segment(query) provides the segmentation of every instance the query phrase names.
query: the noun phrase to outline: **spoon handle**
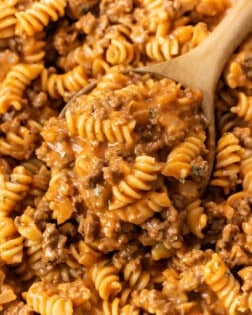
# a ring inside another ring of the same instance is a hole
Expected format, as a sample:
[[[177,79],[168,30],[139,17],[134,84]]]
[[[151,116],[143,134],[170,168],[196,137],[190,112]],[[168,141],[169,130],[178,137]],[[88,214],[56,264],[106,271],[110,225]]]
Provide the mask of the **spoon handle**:
[[[197,47],[198,51],[197,53],[202,55],[200,62],[205,64],[205,68],[202,64],[203,73],[208,73],[209,77],[211,76],[212,82],[208,82],[208,86],[205,88],[211,88],[211,83],[214,85],[213,88],[214,88],[229,57],[239,45],[242,41],[252,30],[252,0],[238,0],[233,7],[228,11],[226,15],[220,23],[206,40],[203,44]]]
[[[252,30],[252,0],[238,0],[228,12],[222,20],[216,27],[212,33],[200,45],[186,53],[178,57],[152,65],[136,69],[134,70],[140,73],[149,73],[156,74],[170,78],[181,83],[185,86],[192,86],[200,88],[203,92],[207,91],[213,93],[215,89],[216,85],[224,66],[231,54],[239,45],[242,41]]]

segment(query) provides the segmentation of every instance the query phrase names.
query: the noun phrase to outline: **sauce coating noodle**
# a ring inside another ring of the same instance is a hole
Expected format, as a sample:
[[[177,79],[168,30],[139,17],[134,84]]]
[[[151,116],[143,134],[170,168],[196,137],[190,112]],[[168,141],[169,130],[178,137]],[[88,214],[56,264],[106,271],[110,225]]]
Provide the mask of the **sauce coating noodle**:
[[[207,122],[200,110],[202,95],[196,88],[185,88],[169,79],[134,74],[131,69],[176,57],[201,44],[228,11],[236,0],[36,0],[1,0],[0,7],[0,281],[0,313],[4,315],[82,315],[148,315],[248,315],[252,313],[251,259],[252,255],[252,91],[252,39],[251,34],[230,57],[221,77],[216,91],[217,151],[214,170],[204,196],[199,195],[208,169],[206,139]],[[67,108],[64,117],[57,116],[70,97],[95,79],[98,84],[90,93],[79,98]]]

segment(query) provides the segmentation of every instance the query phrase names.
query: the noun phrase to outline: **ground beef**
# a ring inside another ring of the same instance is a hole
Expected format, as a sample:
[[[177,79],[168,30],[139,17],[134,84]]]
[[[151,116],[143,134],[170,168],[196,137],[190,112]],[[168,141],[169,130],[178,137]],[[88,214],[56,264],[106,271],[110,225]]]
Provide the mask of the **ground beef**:
[[[87,217],[82,216],[80,217],[78,231],[83,237],[86,243],[89,244],[93,242],[96,238],[100,230],[100,223],[99,219],[97,215],[91,212],[88,212],[86,216]]]
[[[93,156],[90,160],[89,158],[90,164],[88,161],[88,157],[85,158],[86,165],[88,165],[88,167],[84,169],[82,169],[78,172],[81,177],[81,180],[83,187],[88,188],[94,188],[99,181],[100,180],[102,179],[102,169],[104,164],[104,160],[100,158],[94,157]]]
[[[77,236],[77,232],[78,233],[76,228],[74,224],[70,222],[67,222],[65,223],[60,226],[59,225],[58,231],[59,229],[60,234],[65,235],[67,237],[73,238]]]
[[[19,60],[19,58],[17,54],[10,50],[5,50],[1,52],[0,53],[0,70],[1,68],[0,77],[0,81],[2,81],[6,76],[6,75],[11,69],[14,65],[18,64]]]
[[[56,50],[59,54],[60,55],[66,55],[76,47],[79,46],[78,38],[77,37],[78,33],[77,32],[73,27],[69,27],[67,21],[63,21],[61,27],[59,27],[56,34],[55,34],[53,43]]]
[[[45,141],[55,141],[55,146],[50,146],[44,142],[40,148],[36,152],[38,158],[42,160],[50,167],[55,167],[60,169],[64,169],[74,158],[74,153],[69,142],[69,137],[66,132],[63,125],[61,130],[59,130],[55,118],[51,118],[41,134]]]
[[[166,296],[159,291],[155,290],[150,290],[144,289],[140,291],[134,291],[132,295],[132,304],[142,308],[148,312],[152,314],[165,315],[178,315],[178,313],[175,309],[174,305],[172,305],[172,303],[168,301]]]
[[[109,185],[117,185],[124,175],[130,172],[129,164],[120,157],[111,157],[108,167],[104,167],[103,169],[103,173],[104,179]]]
[[[91,33],[96,25],[96,19],[94,15],[90,12],[88,12],[88,13],[79,19],[75,26],[77,30],[83,32],[84,34],[88,34]]]
[[[29,100],[33,107],[37,109],[42,107],[46,105],[48,101],[48,98],[46,93],[44,92],[38,92],[38,93],[33,90],[29,89],[28,88],[27,95],[29,99]]]
[[[34,313],[32,309],[28,305],[23,302],[12,302],[5,310],[4,308],[2,315],[33,315]]]
[[[141,249],[141,245],[137,243],[133,242],[135,243],[130,243],[128,244],[123,248],[119,251],[113,255],[113,262],[116,268],[120,269],[133,259],[135,253],[137,253],[139,256],[139,250],[141,255],[142,252],[141,258],[142,257],[144,257],[144,253]]]
[[[182,249],[178,251],[177,252],[176,257],[173,258],[174,268],[175,268],[181,272],[183,272],[189,268],[193,268],[194,266],[198,266],[205,265],[212,255],[212,250],[208,249],[205,251],[198,249],[194,249],[186,251],[186,249]]]
[[[136,228],[133,224],[127,223],[117,222],[114,220],[109,220],[111,221],[107,221],[107,226],[101,230],[101,236],[98,241],[98,249],[103,252],[110,252],[120,250],[126,247],[127,244],[132,241],[136,239],[138,235],[138,232]],[[112,237],[108,237],[105,233],[112,235],[110,236]],[[116,229],[113,227],[116,226]],[[105,237],[102,235],[106,235]]]
[[[156,141],[145,143],[141,143],[136,145],[135,150],[135,152],[136,156],[143,155],[150,155],[163,148],[165,144],[165,142],[164,137],[160,137],[162,138],[156,140]]]
[[[50,262],[57,264],[58,263],[64,262],[67,256],[67,252],[66,251],[65,246],[67,239],[67,237],[59,233],[57,229],[55,224],[47,223],[46,228],[43,234],[42,248],[43,250],[43,260],[45,263]]]
[[[252,149],[252,139],[251,141],[252,132],[251,128],[246,128],[236,127],[233,132],[234,134],[246,148],[248,148]]]
[[[49,202],[44,199],[46,198],[43,198],[43,201],[39,203],[34,213],[34,221],[37,226],[42,230],[44,231],[46,222],[50,216],[51,212],[50,208],[49,207]]]
[[[234,201],[231,205],[233,207],[234,211],[234,213],[232,219],[232,223],[239,226],[243,223],[241,222],[247,222],[249,217],[251,213],[252,205],[252,197],[245,196],[245,198],[239,198],[239,199]]]
[[[114,22],[118,22],[122,16],[123,16],[130,12],[133,8],[133,1],[131,0],[117,0],[116,2],[112,0],[102,0],[100,4],[100,10],[101,14],[107,13],[106,14],[109,18],[110,21]]]
[[[99,239],[99,241],[98,250],[104,253],[107,253],[117,251],[126,246],[129,241],[132,240],[132,235],[121,234],[118,238],[103,238]]]
[[[201,181],[206,179],[209,171],[208,162],[201,157],[203,156],[200,156],[196,158],[191,162],[192,172],[192,180],[195,182],[201,182]]]
[[[178,213],[175,208],[171,206],[166,210],[161,213],[161,218],[153,217],[147,220],[141,225],[143,229],[147,231],[148,235],[153,239],[160,242],[162,241],[166,244],[168,248],[172,247],[176,248],[179,243],[180,237],[180,225]]]
[[[250,51],[247,51],[245,55],[244,59],[241,64],[243,69],[244,73],[246,76],[248,80],[252,80],[252,61],[251,52],[251,48],[250,46]]]
[[[100,0],[68,0],[67,3],[67,7],[66,11],[67,15],[73,19],[79,19],[96,5],[99,1]]]

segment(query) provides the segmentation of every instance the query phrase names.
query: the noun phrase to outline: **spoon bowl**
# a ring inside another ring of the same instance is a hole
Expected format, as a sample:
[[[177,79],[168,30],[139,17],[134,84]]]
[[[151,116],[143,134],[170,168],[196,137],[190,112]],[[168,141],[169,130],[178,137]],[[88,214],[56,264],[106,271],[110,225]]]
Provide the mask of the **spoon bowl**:
[[[184,86],[188,86],[200,89],[203,95],[203,99],[201,107],[202,112],[208,123],[207,130],[207,140],[209,171],[202,188],[203,193],[209,181],[213,168],[215,157],[215,139],[216,135],[215,128],[215,122],[214,103],[216,86],[224,67],[230,56],[250,32],[252,32],[252,4],[251,0],[239,0],[233,6],[211,34],[205,39],[203,43],[190,51],[178,57],[166,61],[143,67],[129,70],[142,74],[147,73],[169,78],[180,83]],[[60,117],[64,116],[67,107],[75,101],[80,96],[89,93],[96,85],[95,81],[85,87],[73,96],[60,113]]]

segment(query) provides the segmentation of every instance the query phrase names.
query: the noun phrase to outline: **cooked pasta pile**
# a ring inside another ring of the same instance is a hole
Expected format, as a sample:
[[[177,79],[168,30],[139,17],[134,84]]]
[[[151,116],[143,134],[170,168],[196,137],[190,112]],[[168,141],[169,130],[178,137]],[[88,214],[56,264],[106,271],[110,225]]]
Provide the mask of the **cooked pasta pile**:
[[[229,59],[218,84],[215,103],[217,132],[216,159],[213,173],[204,195],[199,194],[208,172],[207,122],[201,112],[202,94],[193,87],[185,88],[172,80],[133,73],[132,68],[170,59],[183,54],[201,44],[232,6],[233,0],[64,0],[0,0],[0,254],[0,313],[4,315],[82,315],[148,315],[252,315],[252,72],[252,36],[248,37]],[[94,79],[98,84],[86,95],[81,96],[67,108],[64,115],[58,116],[67,101]]]

